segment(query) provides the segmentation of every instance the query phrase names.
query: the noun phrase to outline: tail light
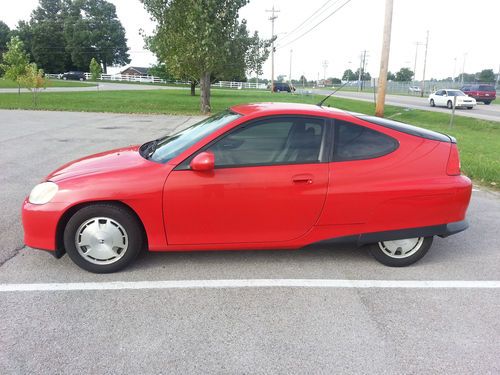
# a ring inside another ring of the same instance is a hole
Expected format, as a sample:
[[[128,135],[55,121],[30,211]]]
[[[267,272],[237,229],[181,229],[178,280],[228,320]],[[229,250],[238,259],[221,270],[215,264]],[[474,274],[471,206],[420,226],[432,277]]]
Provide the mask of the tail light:
[[[446,170],[447,174],[448,175],[453,176],[460,175],[460,161],[458,149],[456,143],[451,143],[451,145],[449,157]]]

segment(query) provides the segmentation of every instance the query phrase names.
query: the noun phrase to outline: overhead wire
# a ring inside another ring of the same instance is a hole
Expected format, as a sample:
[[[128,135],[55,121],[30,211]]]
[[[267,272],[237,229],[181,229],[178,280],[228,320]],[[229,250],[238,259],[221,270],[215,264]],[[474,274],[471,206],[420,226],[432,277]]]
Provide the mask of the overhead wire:
[[[277,47],[277,49],[281,49],[293,43],[315,29],[317,27],[329,18],[335,14],[339,11],[352,0],[347,0],[341,5],[328,15],[319,22],[305,32],[300,35],[291,41],[286,43],[283,45]]]

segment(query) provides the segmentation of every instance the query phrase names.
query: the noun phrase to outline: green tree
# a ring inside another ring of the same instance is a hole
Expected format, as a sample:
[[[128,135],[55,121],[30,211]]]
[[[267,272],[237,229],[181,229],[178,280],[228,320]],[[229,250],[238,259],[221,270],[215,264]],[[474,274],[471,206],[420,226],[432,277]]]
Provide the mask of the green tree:
[[[367,81],[371,80],[371,76],[369,72],[363,71],[361,75],[361,80],[363,81]],[[354,80],[359,80],[359,78],[360,68],[358,68],[354,74]]]
[[[478,73],[478,81],[488,83],[495,82],[495,78],[496,76],[492,69],[485,69]]]
[[[354,81],[358,79],[358,76],[350,69],[348,69],[344,71],[342,78],[342,80],[347,81]]]
[[[260,39],[257,31],[255,31],[250,41],[248,41],[249,47],[246,54],[247,58],[247,62],[248,70],[249,74],[254,73],[258,76],[263,74],[263,65],[269,56],[270,50],[271,40],[264,40]]]
[[[387,76],[387,80],[389,81],[393,81],[397,78],[396,77],[392,72],[388,71]]]
[[[98,80],[100,77],[102,73],[102,68],[95,58],[92,58],[92,59],[89,66],[89,70],[91,74],[91,79],[94,80]]]
[[[19,77],[19,82],[25,87],[32,93],[33,106],[37,107],[37,99],[38,93],[40,89],[46,87],[46,81],[44,77],[44,73],[42,69],[38,69],[38,68],[36,63],[27,64],[24,74]]]
[[[169,70],[165,64],[159,63],[155,65],[154,65],[150,68],[149,69],[147,73],[151,75],[167,81],[172,81],[176,80],[177,76],[176,78]]]
[[[250,69],[247,54],[255,40],[248,36],[246,25],[238,20],[238,13],[240,8],[247,4],[248,0],[206,0],[202,1],[190,0],[172,0],[168,1],[148,0],[141,0],[157,25],[153,36],[146,38],[148,48],[154,52],[161,62],[165,63],[174,74],[179,77],[188,77],[192,81],[200,80],[200,108],[203,113],[211,112],[210,97],[211,78],[243,75],[246,70]]]
[[[56,73],[64,72],[70,63],[70,57],[65,48],[64,28],[65,4],[62,0],[39,0],[39,5],[32,13],[29,25],[31,37],[30,52],[35,62],[47,72]]]
[[[22,41],[17,36],[13,36],[7,44],[7,51],[3,55],[3,62],[0,66],[4,72],[4,77],[13,81],[17,82],[18,86],[18,93],[20,94],[21,81],[20,80],[22,76],[26,71],[26,68],[29,61],[28,57],[24,50],[24,46]]]
[[[11,31],[7,24],[6,24],[2,21],[0,21],[0,54],[3,53],[6,49],[8,41],[9,42],[11,34]]]
[[[7,47],[7,43],[9,42],[11,34],[11,31],[7,24],[3,23],[5,22],[0,21],[0,64],[2,61],[2,56],[5,51],[6,51]],[[4,73],[3,72],[1,68],[0,69],[0,75]]]
[[[411,81],[414,75],[414,72],[408,68],[401,68],[395,75],[395,79],[393,80],[400,82],[407,82]]]
[[[107,67],[111,65],[124,65],[130,63],[128,51],[127,40],[125,36],[125,31],[116,13],[116,7],[107,1],[103,0],[68,0],[66,11],[64,26],[64,32],[66,44],[66,50],[70,53],[73,64],[80,70],[87,69],[93,56],[102,63],[104,73],[107,73]]]

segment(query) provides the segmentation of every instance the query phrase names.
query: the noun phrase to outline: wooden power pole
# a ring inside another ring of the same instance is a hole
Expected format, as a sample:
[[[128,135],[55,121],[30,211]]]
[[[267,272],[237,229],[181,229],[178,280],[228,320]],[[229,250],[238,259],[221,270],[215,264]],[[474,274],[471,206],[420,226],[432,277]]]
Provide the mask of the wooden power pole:
[[[382,50],[381,57],[380,70],[378,82],[378,92],[376,104],[376,116],[380,117],[384,117],[384,109],[386,92],[387,80],[388,66],[390,50],[391,32],[392,23],[393,5],[393,0],[386,0],[385,19]]]
[[[274,22],[278,17],[278,16],[274,14],[279,12],[279,10],[275,10],[274,5],[273,6],[271,10],[266,10],[266,12],[271,12],[272,14],[270,18],[268,19],[271,21],[272,25],[272,35],[271,56],[272,72],[271,76],[271,92],[274,93],[274,60],[275,48],[274,43],[275,39],[274,26]]]

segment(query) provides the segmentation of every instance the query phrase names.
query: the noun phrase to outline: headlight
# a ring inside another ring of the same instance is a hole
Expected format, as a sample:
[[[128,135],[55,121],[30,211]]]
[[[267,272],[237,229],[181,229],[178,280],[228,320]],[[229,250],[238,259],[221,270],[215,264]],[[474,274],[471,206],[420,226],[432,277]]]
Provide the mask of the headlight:
[[[54,197],[58,190],[58,186],[54,183],[49,181],[50,182],[44,182],[37,185],[33,188],[29,196],[29,203],[41,205],[47,203]]]

